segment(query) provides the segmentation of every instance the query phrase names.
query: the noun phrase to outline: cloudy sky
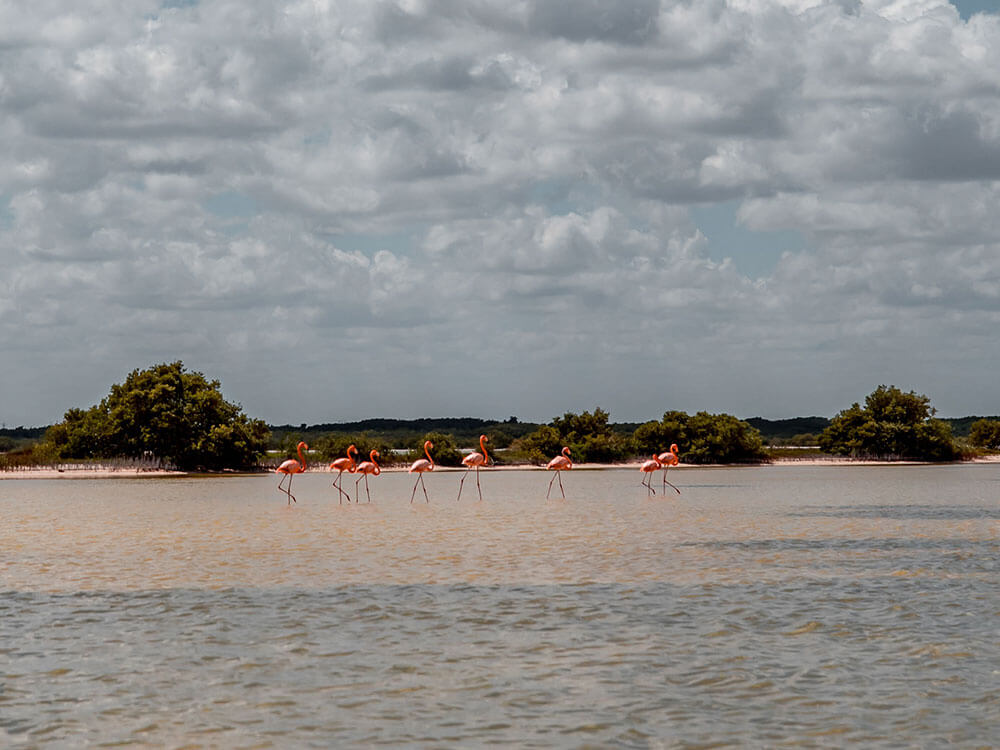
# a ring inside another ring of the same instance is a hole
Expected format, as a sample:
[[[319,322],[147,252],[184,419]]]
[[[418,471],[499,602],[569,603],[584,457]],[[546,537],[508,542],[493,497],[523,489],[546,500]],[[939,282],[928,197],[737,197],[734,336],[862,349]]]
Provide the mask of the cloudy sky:
[[[223,382],[225,396],[269,423],[316,423],[376,417],[471,416],[541,421],[602,405],[616,422],[658,418],[667,408],[777,418],[838,412],[885,382],[928,395],[941,416],[1000,413],[1000,18],[989,0],[336,0],[0,0],[0,420],[8,426],[52,424],[70,407],[95,404],[131,370],[174,359]]]

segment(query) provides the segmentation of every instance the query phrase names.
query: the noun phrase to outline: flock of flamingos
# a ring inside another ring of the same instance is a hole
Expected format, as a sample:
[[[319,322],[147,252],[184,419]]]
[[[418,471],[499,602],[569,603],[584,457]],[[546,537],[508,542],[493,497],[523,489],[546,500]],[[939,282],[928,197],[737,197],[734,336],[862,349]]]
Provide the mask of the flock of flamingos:
[[[342,476],[344,472],[357,474],[355,502],[358,502],[360,481],[364,479],[369,504],[371,500],[368,481],[368,475],[378,476],[382,471],[376,460],[380,455],[376,450],[370,451],[369,460],[357,463],[355,459],[358,453],[356,446],[352,444],[347,449],[346,456],[335,460],[329,465],[330,471],[337,471],[337,475],[332,484],[338,491],[341,505],[345,497],[351,502],[349,494],[342,487]],[[667,484],[680,494],[680,490],[666,479],[667,469],[679,463],[678,446],[672,443],[669,451],[653,455],[638,468],[645,475],[641,484],[647,488],[649,494],[656,495],[651,483],[652,475],[658,470],[663,470],[663,491],[665,495]],[[277,490],[287,495],[289,505],[297,500],[290,490],[293,475],[306,471],[306,463],[303,451],[308,449],[306,442],[299,442],[297,446],[298,459],[288,459],[274,470],[282,475]],[[472,452],[461,459],[466,468],[461,480],[457,499],[460,500],[464,482],[472,469],[476,469],[476,482],[480,500],[483,499],[479,476],[480,467],[488,465],[490,461],[486,448],[488,437],[482,434],[479,442],[481,452]],[[435,466],[429,450],[434,447],[430,440],[424,442],[425,457],[414,461],[407,472],[418,475],[411,494],[410,504],[414,501],[417,485],[421,487],[428,503],[429,499],[423,480],[423,474],[433,470]],[[549,484],[546,499],[550,496],[554,480],[558,480],[563,499],[565,495],[560,475],[563,470],[569,470],[573,468],[569,447],[564,447],[559,455],[548,462],[546,469],[556,471]],[[286,477],[289,482],[284,486]]]

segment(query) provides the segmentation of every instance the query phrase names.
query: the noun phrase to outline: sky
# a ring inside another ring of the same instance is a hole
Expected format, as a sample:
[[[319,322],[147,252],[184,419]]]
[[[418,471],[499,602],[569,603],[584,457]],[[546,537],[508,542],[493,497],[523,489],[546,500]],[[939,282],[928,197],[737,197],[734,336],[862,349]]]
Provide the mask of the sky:
[[[94,405],[131,371],[174,360],[221,382],[224,396],[271,424],[456,416],[539,421],[600,406],[616,421],[646,421],[674,409],[772,418],[836,414],[884,383],[926,394],[940,416],[1000,414],[1000,65],[1000,19],[991,0],[860,0],[254,0],[8,0],[0,5],[0,409],[5,426],[52,424],[70,408]]]

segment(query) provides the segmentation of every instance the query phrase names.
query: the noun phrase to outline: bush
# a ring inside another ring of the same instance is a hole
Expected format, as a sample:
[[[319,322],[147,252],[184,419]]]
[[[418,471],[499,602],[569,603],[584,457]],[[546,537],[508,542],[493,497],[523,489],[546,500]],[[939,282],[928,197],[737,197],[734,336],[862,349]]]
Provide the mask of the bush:
[[[881,385],[866,398],[864,408],[857,403],[839,413],[820,437],[820,447],[825,452],[860,458],[891,460],[907,459],[933,461],[951,461],[961,458],[961,452],[953,440],[950,426],[941,420],[933,419],[928,397],[911,392],[905,393],[895,386]]]
[[[109,394],[101,403],[85,411],[76,408],[66,411],[64,421],[48,429],[44,442],[52,448],[54,458],[84,459],[151,456],[184,470],[203,469],[246,468],[256,464],[267,446],[268,430],[263,421],[247,419],[239,406],[225,401],[221,394],[219,381],[207,381],[201,373],[185,371],[182,363],[178,361],[131,372],[122,384],[113,385]]]
[[[973,446],[994,450],[1000,450],[1000,421],[995,420],[981,419],[973,423],[970,428],[969,440]]]
[[[636,429],[634,437],[635,446],[641,457],[665,451],[671,443],[678,443],[681,461],[686,463],[706,464],[760,463],[769,459],[760,432],[749,424],[731,415],[700,412],[692,417],[682,411],[670,411],[665,413],[661,421],[644,423]]]

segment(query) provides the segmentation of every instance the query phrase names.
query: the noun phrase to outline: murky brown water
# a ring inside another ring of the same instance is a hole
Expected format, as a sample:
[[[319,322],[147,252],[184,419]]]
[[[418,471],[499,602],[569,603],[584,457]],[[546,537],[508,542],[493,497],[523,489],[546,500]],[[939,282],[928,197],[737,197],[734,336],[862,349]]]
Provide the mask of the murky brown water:
[[[914,747],[1000,745],[1000,466],[945,467],[788,467],[737,469],[684,469],[670,474],[684,494],[648,499],[634,470],[576,471],[564,475],[568,500],[544,500],[549,473],[484,471],[482,504],[467,481],[462,501],[455,502],[460,474],[436,472],[425,477],[432,503],[408,502],[414,477],[390,472],[371,480],[372,505],[339,506],[328,474],[306,474],[293,480],[298,504],[288,509],[273,476],[200,479],[0,480],[0,746],[88,747],[117,744],[157,747],[455,746],[582,747],[816,746]]]

